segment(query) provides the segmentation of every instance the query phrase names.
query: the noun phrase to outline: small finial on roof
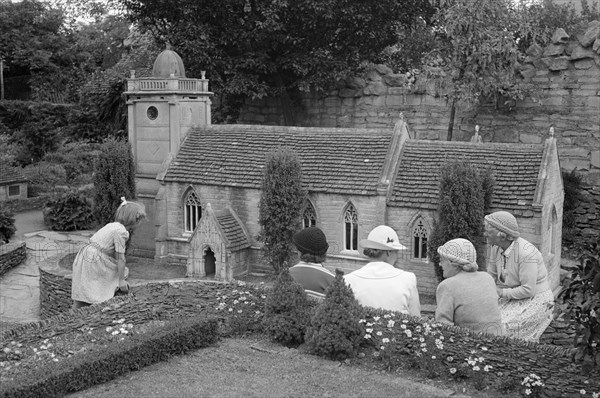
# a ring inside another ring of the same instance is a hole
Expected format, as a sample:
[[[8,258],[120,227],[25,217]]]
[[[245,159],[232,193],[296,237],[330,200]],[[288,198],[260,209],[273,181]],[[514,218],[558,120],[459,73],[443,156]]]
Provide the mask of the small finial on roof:
[[[550,133],[550,137],[553,138],[554,136],[554,128],[555,127],[551,126],[549,131]]]
[[[480,135],[479,137],[479,132],[480,128],[479,125],[476,125],[475,128],[475,133],[471,138],[470,142],[473,143],[482,143],[482,139]]]
[[[404,121],[405,119],[405,117],[402,111],[401,113],[400,111],[399,116],[399,120]]]
[[[171,46],[170,43],[167,42],[166,45],[166,50],[171,50]]]

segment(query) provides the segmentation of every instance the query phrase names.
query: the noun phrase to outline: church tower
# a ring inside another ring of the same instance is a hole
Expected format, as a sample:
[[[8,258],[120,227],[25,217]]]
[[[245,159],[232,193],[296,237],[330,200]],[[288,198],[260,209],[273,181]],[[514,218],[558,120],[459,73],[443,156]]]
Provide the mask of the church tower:
[[[159,186],[156,177],[162,170],[166,161],[177,154],[181,144],[191,127],[211,124],[211,94],[208,90],[208,82],[203,73],[201,79],[186,78],[184,66],[181,57],[168,47],[158,55],[153,66],[152,77],[136,78],[135,71],[131,71],[131,75],[127,82],[126,94],[128,110],[128,137],[131,145],[136,166],[136,177],[137,199],[146,206],[148,221],[137,230],[133,238],[132,246],[136,255],[147,257],[154,257],[157,220],[156,216],[155,201]]]

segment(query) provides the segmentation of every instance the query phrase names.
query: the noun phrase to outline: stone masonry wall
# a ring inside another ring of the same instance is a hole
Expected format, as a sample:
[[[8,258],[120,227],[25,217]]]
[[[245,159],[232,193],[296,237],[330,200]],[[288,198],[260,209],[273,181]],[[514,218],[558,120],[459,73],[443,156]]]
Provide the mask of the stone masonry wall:
[[[588,195],[583,208],[596,211],[579,217],[579,230],[600,234],[600,219],[596,218],[600,179],[600,21],[592,21],[584,35],[570,37],[563,29],[558,29],[547,48],[532,46],[527,53],[528,57],[520,72],[524,79],[539,90],[538,98],[530,98],[496,107],[488,103],[475,110],[457,109],[453,140],[466,141],[473,135],[476,125],[481,126],[480,134],[485,142],[541,143],[548,137],[550,126],[554,127],[562,170],[570,171],[575,168],[583,174]],[[450,108],[435,85],[417,76],[395,73],[386,65],[376,65],[369,72],[342,82],[333,90],[324,95],[300,94],[296,100],[294,111],[294,124],[302,126],[351,127],[387,127],[392,129],[400,112],[404,113],[413,137],[419,139],[446,140]],[[276,125],[284,123],[280,102],[272,97],[247,102],[240,116],[239,123]]]
[[[25,242],[17,242],[15,243],[11,243],[0,245],[0,276],[4,275],[6,272],[22,263],[26,258],[27,255]]]

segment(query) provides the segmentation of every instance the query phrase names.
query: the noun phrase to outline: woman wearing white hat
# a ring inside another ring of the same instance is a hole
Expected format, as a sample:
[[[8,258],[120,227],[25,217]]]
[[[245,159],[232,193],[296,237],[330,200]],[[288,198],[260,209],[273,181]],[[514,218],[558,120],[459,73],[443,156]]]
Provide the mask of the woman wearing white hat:
[[[416,316],[420,316],[420,302],[416,282],[416,277],[414,273],[404,271],[394,267],[399,251],[406,249],[399,241],[397,234],[391,227],[380,225],[372,230],[366,239],[360,240],[360,245],[363,249],[363,254],[373,260],[358,270],[345,275],[345,282],[349,284],[358,302],[362,305],[393,311],[397,311]]]
[[[536,247],[525,239],[521,238],[516,218],[511,214],[505,211],[498,211],[485,216],[485,233],[488,243],[492,246],[491,253],[488,263],[488,272],[494,278],[500,306],[502,321],[506,330],[507,335],[530,341],[537,342],[552,320],[552,315],[554,304],[554,297],[549,285],[547,272],[542,255]]]
[[[497,335],[503,334],[499,305],[493,278],[487,272],[478,272],[477,256],[475,248],[469,240],[459,238],[448,241],[437,249],[440,256],[440,264],[446,279],[439,284],[436,291],[436,297],[437,305],[435,315],[436,321],[451,324],[470,329],[475,332],[480,332]]]

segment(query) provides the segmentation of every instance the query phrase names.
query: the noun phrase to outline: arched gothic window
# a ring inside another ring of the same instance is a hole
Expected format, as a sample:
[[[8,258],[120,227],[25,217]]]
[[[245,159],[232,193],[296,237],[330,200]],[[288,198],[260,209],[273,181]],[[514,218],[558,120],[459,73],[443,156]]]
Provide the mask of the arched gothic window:
[[[358,214],[355,208],[352,204],[349,204],[346,209],[344,213],[344,246],[345,250],[358,250]]]
[[[185,198],[184,203],[184,232],[190,233],[194,231],[201,217],[201,206],[200,201],[198,197],[194,191],[190,191]]]
[[[423,219],[419,219],[414,225],[412,234],[413,240],[413,258],[421,260],[427,259],[427,245],[428,233],[427,229],[424,224]]]
[[[302,226],[303,228],[314,227],[316,226],[316,212],[311,202],[307,200],[305,203],[305,205],[302,217]]]

